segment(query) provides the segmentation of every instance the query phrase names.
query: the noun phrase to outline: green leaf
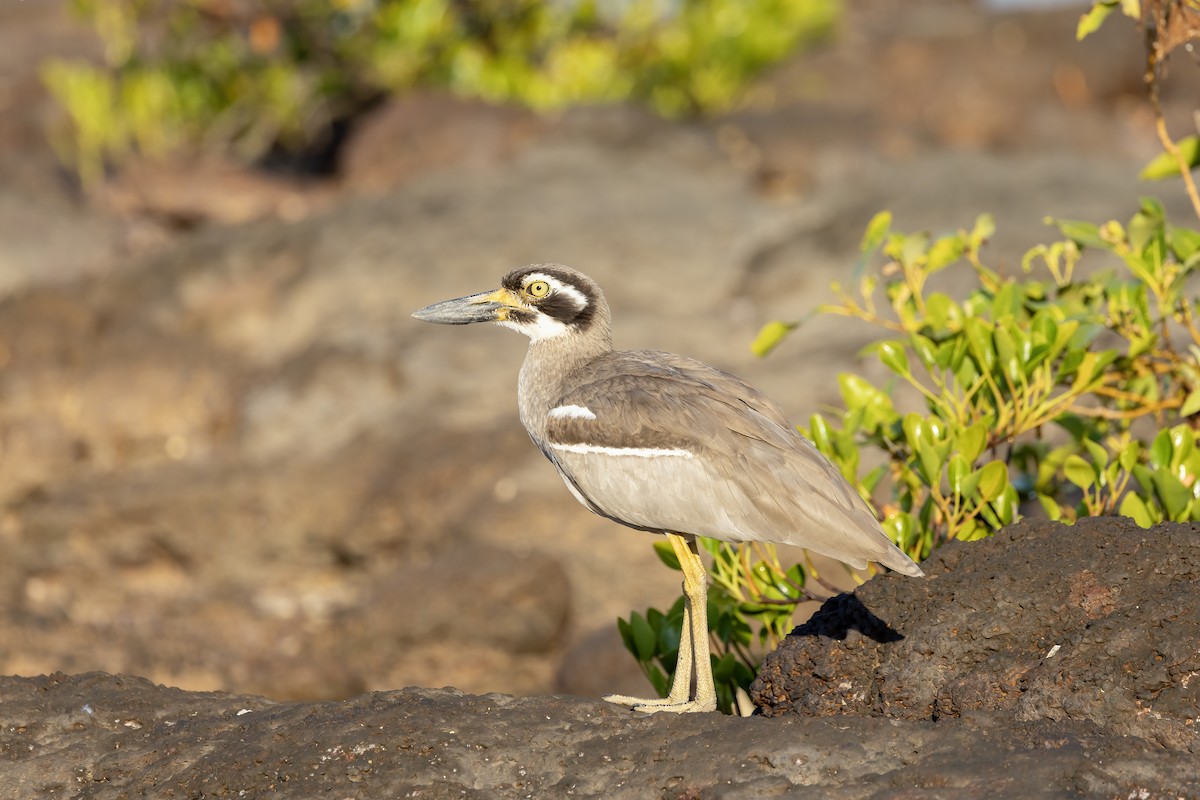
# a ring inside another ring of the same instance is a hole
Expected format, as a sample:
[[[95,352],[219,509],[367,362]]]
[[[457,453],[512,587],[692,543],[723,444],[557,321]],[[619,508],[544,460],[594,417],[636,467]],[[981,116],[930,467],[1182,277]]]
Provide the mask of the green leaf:
[[[904,376],[910,374],[906,352],[902,343],[894,341],[885,341],[878,344],[877,348],[879,357],[882,364],[899,375]]]
[[[1163,152],[1150,161],[1139,174],[1139,180],[1159,180],[1180,174],[1179,163],[1174,156],[1167,152]],[[1183,161],[1190,169],[1200,165],[1200,137],[1191,136],[1178,141],[1176,145]]]
[[[1155,216],[1152,206],[1150,211],[1143,210],[1133,216],[1128,227],[1128,234],[1130,245],[1135,251],[1142,255],[1152,273],[1157,271],[1155,267],[1160,269],[1163,257],[1164,235],[1165,220],[1160,216]]]
[[[954,300],[944,293],[934,292],[927,297],[925,309],[927,322],[931,325],[934,330],[939,332],[953,326],[963,317],[961,308]]]
[[[657,634],[644,617],[637,612],[632,612],[629,623],[635,654],[640,661],[649,661],[656,653]]]
[[[1184,417],[1188,417],[1195,414],[1200,413],[1200,389],[1196,389],[1191,392],[1185,400],[1180,409],[1180,416]]]
[[[618,630],[625,647],[636,657],[637,653],[637,647],[632,635],[632,629],[629,622],[622,618],[618,617],[617,622]]]
[[[1145,501],[1139,496],[1131,492],[1122,499],[1119,510],[1121,515],[1132,518],[1140,527],[1147,528],[1151,527],[1155,521]]]
[[[959,453],[970,463],[974,463],[982,453],[987,440],[987,428],[981,423],[975,423],[969,427],[961,430],[956,437],[956,446]]]
[[[1135,441],[1126,446],[1118,455],[1118,461],[1121,468],[1126,471],[1131,471],[1138,462],[1141,448],[1140,443]]]
[[[657,666],[650,664],[645,669],[645,674],[652,685],[656,693],[661,697],[666,697],[669,691],[670,679]]]
[[[1019,315],[1021,308],[1022,298],[1020,290],[1016,283],[1012,281],[1006,281],[995,294],[992,303],[992,315],[994,320],[1000,320],[1006,317]]]
[[[928,369],[932,369],[937,362],[937,350],[932,340],[918,333],[913,333],[910,340],[914,350],[920,359],[923,365]]]
[[[1087,451],[1093,464],[1099,469],[1103,469],[1107,466],[1109,458],[1107,450],[1103,446],[1096,442],[1086,438],[1082,440],[1082,444]]]
[[[802,565],[798,563],[788,569],[785,574],[787,578],[793,585],[802,589],[806,583],[806,574]]]
[[[764,357],[777,347],[788,334],[797,327],[799,323],[787,323],[779,321],[772,321],[763,326],[751,345],[752,352],[759,357]]]
[[[915,448],[925,482],[930,485],[938,484],[941,474],[942,462],[936,449],[925,441],[919,441]]]
[[[1186,262],[1194,255],[1200,252],[1200,232],[1193,229],[1169,226],[1167,230],[1167,241],[1172,251],[1180,262]]]
[[[972,317],[967,319],[964,326],[974,359],[979,368],[981,373],[991,373],[995,365],[996,356],[992,341],[991,330],[987,323],[977,318]]]
[[[1100,235],[1098,226],[1093,224],[1079,221],[1060,220],[1047,217],[1046,222],[1055,226],[1063,236],[1073,241],[1081,247],[1090,247],[1102,249],[1111,249],[1110,245]]]
[[[1077,454],[1071,454],[1064,462],[1064,473],[1069,481],[1085,491],[1091,488],[1095,481],[1096,476],[1092,465]]]
[[[1169,430],[1173,448],[1170,467],[1175,470],[1185,462],[1195,449],[1195,433],[1186,425],[1179,425]]]
[[[1161,201],[1154,197],[1150,196],[1142,196],[1139,201],[1140,207],[1139,213],[1148,217],[1156,221],[1161,224],[1165,224],[1166,216],[1166,211]]]
[[[966,479],[971,474],[970,462],[959,453],[955,453],[950,458],[947,469],[947,475],[951,491],[960,496],[964,495],[963,489]]]
[[[677,654],[682,633],[682,616],[681,611],[679,617],[669,613],[657,627],[658,639],[658,654],[669,657]]]
[[[831,430],[827,421],[820,414],[813,414],[810,419],[810,423],[808,433],[808,437],[821,452],[827,455],[833,451],[830,443],[831,437]]]
[[[977,249],[988,239],[994,234],[996,229],[994,219],[992,214],[984,213],[977,216],[974,226],[968,237],[969,244],[973,249]]]
[[[1062,519],[1063,513],[1059,504],[1051,497],[1038,492],[1037,497],[1048,518],[1055,521]]]
[[[737,662],[732,653],[725,653],[712,666],[713,677],[716,682],[728,682],[733,676]]]
[[[656,540],[653,544],[654,551],[661,561],[670,568],[677,571],[681,571],[681,566],[671,544],[664,540]]]
[[[877,250],[889,233],[892,220],[892,215],[890,211],[884,210],[874,215],[867,227],[860,245],[860,252],[864,255]]]
[[[1006,327],[997,325],[993,335],[996,353],[1000,367],[1004,375],[1015,385],[1019,384],[1023,376],[1022,362],[1018,357],[1017,348],[1012,335]]]
[[[888,424],[897,417],[891,398],[869,382],[860,376],[849,373],[843,373],[838,376],[839,388],[848,411],[860,411],[863,415],[863,422],[869,430],[874,430],[882,424]]]
[[[931,274],[944,268],[960,258],[964,251],[964,243],[959,235],[948,235],[940,238],[934,242],[928,253],[926,267],[927,271]]]
[[[1014,486],[1009,483],[999,497],[990,504],[996,512],[1001,526],[1006,527],[1015,521],[1019,504],[1019,497]]]
[[[1074,380],[1071,387],[1073,392],[1079,392],[1086,391],[1094,381],[1102,378],[1100,362],[1100,355],[1093,351],[1087,351],[1083,356],[1076,370]]]
[[[1102,0],[1093,5],[1091,9],[1082,15],[1077,26],[1076,36],[1079,42],[1098,29],[1104,21],[1116,8],[1118,4],[1117,0]]]
[[[966,542],[974,541],[985,538],[989,535],[989,531],[978,523],[975,519],[966,519],[955,535],[956,539]]]
[[[1151,464],[1157,468],[1169,468],[1172,458],[1173,446],[1170,434],[1168,430],[1162,430],[1156,436],[1150,449],[1150,454]]]
[[[1186,521],[1188,508],[1193,498],[1191,492],[1173,475],[1165,469],[1160,469],[1151,474],[1155,492],[1166,513],[1166,518],[1175,521]]]
[[[1006,465],[1001,461],[992,461],[977,471],[979,478],[979,495],[985,501],[991,501],[997,498],[1002,494],[1008,483],[1008,473]]]

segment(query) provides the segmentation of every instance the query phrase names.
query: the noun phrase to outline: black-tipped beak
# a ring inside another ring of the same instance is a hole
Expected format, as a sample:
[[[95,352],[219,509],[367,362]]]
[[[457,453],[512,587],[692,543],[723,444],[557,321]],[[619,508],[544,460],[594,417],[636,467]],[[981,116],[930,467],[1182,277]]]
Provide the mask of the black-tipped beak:
[[[502,318],[501,310],[511,306],[511,302],[507,302],[509,293],[502,289],[445,301],[430,305],[412,313],[413,318],[432,323],[461,325],[482,322],[496,321]]]

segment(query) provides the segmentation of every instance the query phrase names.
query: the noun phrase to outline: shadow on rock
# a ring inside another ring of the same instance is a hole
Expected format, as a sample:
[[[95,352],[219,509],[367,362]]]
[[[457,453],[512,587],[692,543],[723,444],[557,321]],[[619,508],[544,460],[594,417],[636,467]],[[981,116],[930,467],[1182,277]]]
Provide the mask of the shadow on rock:
[[[795,629],[790,636],[799,637],[822,637],[843,641],[854,631],[881,644],[899,641],[905,637],[870,611],[855,594],[842,594],[829,599],[822,606],[809,620]]]

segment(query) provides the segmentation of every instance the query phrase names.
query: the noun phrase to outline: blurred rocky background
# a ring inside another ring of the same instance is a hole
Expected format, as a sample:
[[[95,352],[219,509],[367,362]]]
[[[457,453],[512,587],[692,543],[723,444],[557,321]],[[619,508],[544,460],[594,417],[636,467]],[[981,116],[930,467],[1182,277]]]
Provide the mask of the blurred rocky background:
[[[748,349],[764,321],[801,319],[853,273],[863,228],[877,210],[891,209],[901,230],[954,231],[989,211],[998,222],[987,263],[1012,274],[1028,246],[1055,238],[1042,218],[1125,219],[1137,209],[1139,168],[1161,151],[1142,83],[1144,56],[1135,26],[1118,14],[1087,41],[1075,42],[1080,5],[918,0],[798,3],[731,73],[678,69],[744,21],[735,10],[694,21],[699,51],[679,57],[679,39],[637,38],[623,55],[585,41],[561,53],[562,81],[538,82],[501,50],[462,50],[434,3],[409,3],[386,31],[435,42],[426,61],[376,57],[351,27],[297,40],[296,19],[358,21],[374,4],[209,2],[140,5],[186,11],[141,20],[117,0],[0,0],[0,675],[0,714],[0,779],[6,796],[304,796],[337,788],[339,796],[890,797],[902,787],[932,796],[1196,797],[1195,562],[1191,527],[1166,527],[1152,543],[1127,523],[1093,522],[1069,538],[1034,520],[989,541],[939,550],[925,583],[885,579],[831,601],[768,661],[755,696],[771,719],[647,718],[603,704],[543,695],[648,691],[613,622],[631,609],[669,606],[679,587],[651,550],[651,538],[586,513],[570,496],[519,427],[514,392],[525,341],[502,331],[421,326],[408,313],[430,302],[490,288],[507,269],[533,261],[565,261],[597,278],[614,308],[617,345],[683,351],[741,375],[776,397],[797,422],[838,401],[836,374],[868,367],[857,356],[871,332],[819,318],[764,361]],[[1182,48],[1163,87],[1163,116],[1179,137],[1195,132],[1200,70]],[[138,64],[139,46],[152,55],[178,46],[175,92]],[[517,48],[556,32],[498,18],[470,21],[483,36],[518,30]],[[1152,187],[1178,219],[1192,214],[1180,184]],[[330,52],[363,68],[341,87],[323,69]],[[187,114],[217,107],[223,116],[197,139]],[[250,106],[211,91],[216,76],[251,93]],[[899,647],[880,645],[879,624],[906,631]],[[124,67],[133,84],[105,84],[105,65]],[[307,71],[278,70],[274,55],[288,51]],[[241,74],[230,41],[258,54]],[[1164,659],[1187,674],[1127,666]],[[221,35],[193,48],[192,29]]]
[[[891,208],[901,229],[954,230],[991,211],[1000,230],[988,255],[995,269],[1017,271],[1025,248],[1053,237],[1043,215],[1103,221],[1136,211],[1139,168],[1160,150],[1142,88],[1142,47],[1130,21],[1117,18],[1081,44],[1073,35],[1082,8],[1018,9],[954,0],[847,2],[806,46],[761,74],[729,109],[665,118],[652,103],[623,102],[534,111],[517,102],[492,104],[435,88],[361,98],[309,149],[162,155],[100,153],[90,165],[67,157],[68,116],[46,88],[51,58],[103,62],[111,48],[59,0],[3,0],[0,4],[0,641],[0,674],[127,672],[176,687],[319,700],[408,685],[515,694],[645,692],[645,683],[615,632],[616,616],[675,598],[677,580],[655,558],[648,537],[586,513],[528,441],[515,415],[515,380],[525,343],[504,331],[423,326],[408,317],[415,307],[492,287],[508,268],[537,260],[569,263],[598,279],[614,309],[617,345],[683,351],[741,375],[773,395],[797,421],[837,400],[835,374],[855,368],[865,332],[823,321],[804,328],[767,361],[754,361],[747,346],[764,321],[801,318],[852,272],[863,227],[876,211]],[[1192,132],[1200,70],[1181,53],[1163,90],[1164,115],[1176,131]],[[1191,214],[1178,183],[1157,191],[1174,216]],[[240,3],[210,3],[205,13],[238,15]],[[270,44],[269,22],[247,32]]]

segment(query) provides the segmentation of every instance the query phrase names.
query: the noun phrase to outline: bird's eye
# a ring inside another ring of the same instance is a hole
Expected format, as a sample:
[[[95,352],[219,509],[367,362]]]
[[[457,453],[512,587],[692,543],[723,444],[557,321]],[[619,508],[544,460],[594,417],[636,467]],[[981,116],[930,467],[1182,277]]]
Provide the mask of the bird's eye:
[[[545,281],[538,280],[530,283],[526,288],[526,292],[533,298],[544,298],[550,293],[550,285]]]

